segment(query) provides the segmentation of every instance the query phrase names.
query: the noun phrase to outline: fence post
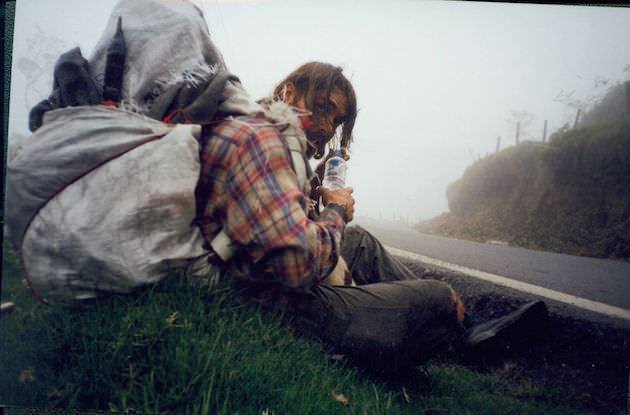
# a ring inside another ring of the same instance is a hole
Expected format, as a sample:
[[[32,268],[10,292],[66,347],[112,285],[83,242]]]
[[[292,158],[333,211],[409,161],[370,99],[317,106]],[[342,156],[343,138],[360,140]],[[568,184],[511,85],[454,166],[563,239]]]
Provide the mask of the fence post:
[[[576,128],[577,125],[581,114],[581,108],[578,108],[577,111],[575,119],[573,128]]]
[[[542,139],[542,143],[544,143],[546,142],[547,128],[548,124],[548,120],[545,120],[544,123],[543,135]]]
[[[516,132],[515,141],[516,145],[519,145],[520,139],[520,122],[517,122],[516,128]]]
[[[497,137],[496,150],[497,155],[500,150],[501,135]]]
[[[630,114],[630,81],[626,81],[625,86],[626,104],[627,113]]]

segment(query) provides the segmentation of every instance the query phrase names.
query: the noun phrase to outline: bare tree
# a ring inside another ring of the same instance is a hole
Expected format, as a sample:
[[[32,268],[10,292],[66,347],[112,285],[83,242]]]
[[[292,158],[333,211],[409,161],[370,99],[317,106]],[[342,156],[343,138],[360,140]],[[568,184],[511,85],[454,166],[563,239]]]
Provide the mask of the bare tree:
[[[575,115],[572,123],[574,128],[576,127],[580,120],[582,115],[588,110],[591,109],[601,96],[601,88],[605,87],[609,84],[609,80],[598,77],[593,80],[593,86],[591,94],[584,98],[579,98],[575,96],[575,90],[567,93],[563,90],[561,90],[553,101],[563,103],[570,108]],[[567,123],[571,124],[571,119],[565,119]]]

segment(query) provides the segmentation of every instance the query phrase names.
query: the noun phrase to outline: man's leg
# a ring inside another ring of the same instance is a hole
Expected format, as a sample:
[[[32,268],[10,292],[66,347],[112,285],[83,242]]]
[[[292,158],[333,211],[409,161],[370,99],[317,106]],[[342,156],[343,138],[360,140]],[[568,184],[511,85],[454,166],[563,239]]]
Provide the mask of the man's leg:
[[[350,271],[355,282],[359,285],[379,282],[408,280],[419,279],[416,275],[390,253],[386,251],[382,244],[370,233],[358,225],[345,227],[341,249],[341,255],[348,265]]]
[[[314,334],[361,366],[380,372],[395,372],[423,362],[437,352],[446,350],[451,342],[461,335],[461,319],[463,311],[450,286],[438,281],[416,279],[370,284],[354,287],[319,285],[306,294],[292,296],[297,326],[301,331]]]

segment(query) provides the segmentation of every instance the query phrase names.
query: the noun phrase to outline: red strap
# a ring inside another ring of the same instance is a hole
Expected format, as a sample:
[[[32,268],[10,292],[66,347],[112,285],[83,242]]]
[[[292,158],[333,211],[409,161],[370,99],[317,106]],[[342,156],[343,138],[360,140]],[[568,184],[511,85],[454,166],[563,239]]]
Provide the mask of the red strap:
[[[172,119],[178,114],[181,114],[184,120],[183,124],[188,124],[193,123],[187,117],[185,111],[182,109],[178,108],[173,111],[162,119],[163,123],[170,124]]]
[[[223,118],[219,118],[208,121],[202,122],[194,122],[187,117],[185,111],[180,108],[174,110],[163,118],[162,122],[166,124],[170,124],[172,120],[177,114],[181,114],[183,118],[183,122],[178,122],[184,124],[196,124],[204,126],[205,125],[209,125],[218,124],[226,120]]]
[[[304,130],[308,129],[309,127],[313,125],[312,118],[312,116],[310,115],[305,115],[300,117],[301,123],[301,128]]]

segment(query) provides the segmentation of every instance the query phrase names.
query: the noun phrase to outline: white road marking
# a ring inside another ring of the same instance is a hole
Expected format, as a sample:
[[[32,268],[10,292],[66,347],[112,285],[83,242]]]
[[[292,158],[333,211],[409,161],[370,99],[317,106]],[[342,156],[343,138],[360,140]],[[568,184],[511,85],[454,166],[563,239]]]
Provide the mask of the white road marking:
[[[624,320],[630,321],[630,310],[590,300],[531,284],[522,282],[498,275],[451,263],[389,246],[384,246],[388,251],[394,255],[452,270],[502,286],[511,288],[571,305],[579,308],[613,317],[620,318]]]

